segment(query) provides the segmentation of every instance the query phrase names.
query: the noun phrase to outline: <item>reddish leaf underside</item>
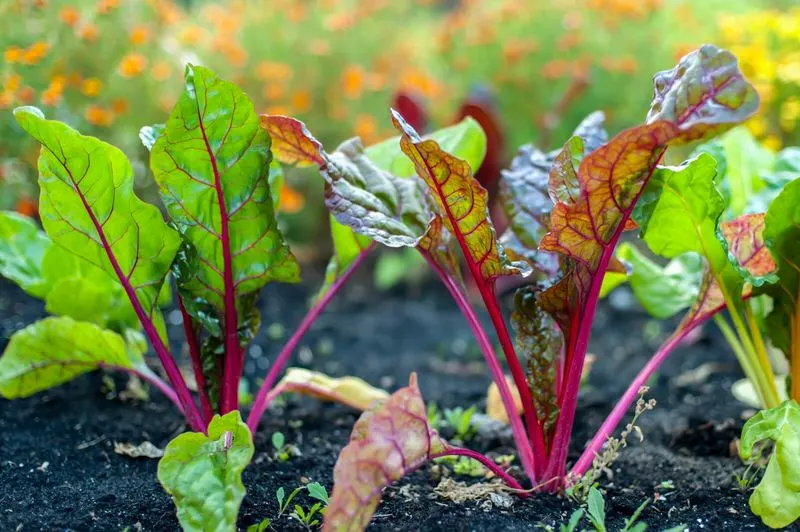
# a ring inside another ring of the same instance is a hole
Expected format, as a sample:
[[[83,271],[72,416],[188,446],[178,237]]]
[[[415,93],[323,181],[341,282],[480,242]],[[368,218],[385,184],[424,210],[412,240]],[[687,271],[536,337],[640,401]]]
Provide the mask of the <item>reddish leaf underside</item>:
[[[272,142],[271,148],[275,157],[283,164],[301,167],[316,166],[323,166],[325,162],[322,152],[322,144],[313,137],[303,123],[290,117],[270,115],[260,115],[260,125],[270,135]]]
[[[430,460],[434,454],[444,452],[448,446],[429,425],[426,409],[416,381],[416,375],[412,373],[408,386],[397,391],[384,402],[361,416],[354,426],[349,443],[341,452],[334,468],[334,490],[327,510],[323,530],[328,531],[360,531],[365,529],[379,503],[384,488]]]

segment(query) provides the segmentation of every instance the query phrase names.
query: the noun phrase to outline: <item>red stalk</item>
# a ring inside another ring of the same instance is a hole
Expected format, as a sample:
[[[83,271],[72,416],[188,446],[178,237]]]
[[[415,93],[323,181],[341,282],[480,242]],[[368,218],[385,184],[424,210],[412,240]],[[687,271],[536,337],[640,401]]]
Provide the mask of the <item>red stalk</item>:
[[[315,304],[309,310],[291,337],[284,346],[271,367],[259,391],[247,420],[251,433],[255,433],[257,429],[264,412],[271,402],[280,393],[271,393],[278,377],[301,340],[311,326],[341,288],[350,278],[356,269],[376,246],[374,241],[364,249],[347,269],[331,286],[327,293]]]
[[[232,255],[230,247],[229,220],[220,174],[216,162],[216,157],[209,144],[201,114],[198,107],[199,127],[211,164],[214,176],[214,187],[216,192],[220,213],[221,241],[223,254],[224,314],[225,351],[224,362],[224,374],[221,389],[221,399],[220,410],[223,415],[238,408],[238,386],[242,371],[241,360],[241,348],[238,337],[238,320],[236,306],[236,296],[233,275]]]
[[[559,394],[560,410],[553,438],[547,467],[544,479],[562,478],[566,469],[566,462],[576,410],[583,366],[589,342],[593,320],[596,312],[602,281],[617,244],[632,210],[644,190],[646,184],[656,169],[666,150],[662,148],[643,183],[627,210],[622,212],[620,220],[612,237],[607,243],[599,242],[603,247],[603,252],[593,275],[590,287],[586,297],[586,304],[578,306],[575,318],[579,319],[579,327],[574,344],[570,340],[565,351],[566,358],[565,377],[563,384],[563,394]],[[563,479],[551,484],[552,490],[560,489]]]
[[[517,413],[512,396],[503,372],[490,341],[487,335],[468,300],[452,278],[432,259],[428,253],[420,250],[422,255],[437,274],[458,306],[468,323],[472,332],[478,343],[493,379],[497,386],[508,418],[524,471],[534,485],[538,477],[536,477],[535,460],[531,445],[520,418]],[[540,455],[540,460],[544,460],[545,455]]]
[[[185,307],[181,296],[176,290],[178,305],[181,313],[184,332],[188,346],[194,375],[200,397],[201,409],[206,423],[210,422],[214,414],[210,401],[202,367],[202,363],[196,330],[192,318],[187,311]]]
[[[449,447],[444,452],[438,453],[430,456],[431,460],[447,456],[464,456],[470,458],[479,462],[507,485],[513,489],[519,491],[518,495],[526,496],[528,492],[520,485],[518,481],[501,468],[493,461],[482,454],[472,450],[458,447]]]
[[[203,422],[193,398],[171,354],[158,333],[152,320],[145,312],[128,277],[123,272],[115,256],[103,230],[103,226],[99,222],[67,166],[62,163],[63,168],[70,176],[74,190],[80,199],[93,224],[111,265],[130,301],[136,315],[143,327],[146,334],[158,356],[167,375],[169,381],[176,394],[187,421],[193,430],[205,432],[206,426]]]

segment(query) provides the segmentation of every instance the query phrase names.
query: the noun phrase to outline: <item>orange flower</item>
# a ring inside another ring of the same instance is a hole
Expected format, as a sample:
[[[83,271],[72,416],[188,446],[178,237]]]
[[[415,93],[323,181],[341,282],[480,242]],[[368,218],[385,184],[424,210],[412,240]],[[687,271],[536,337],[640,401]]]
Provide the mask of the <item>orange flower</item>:
[[[130,41],[134,46],[138,46],[144,44],[149,41],[150,37],[150,29],[146,26],[142,25],[138,25],[131,28],[129,33]]]
[[[16,207],[16,211],[23,215],[30,217],[34,217],[38,215],[38,206],[36,202],[27,196],[22,196],[18,201]]]
[[[294,23],[298,23],[305,19],[307,13],[305,5],[298,3],[293,3],[289,8],[286,14],[288,20]]]
[[[364,142],[364,144],[368,145],[373,143],[377,134],[377,123],[374,117],[368,114],[360,114],[356,117],[355,134],[361,138]]]
[[[168,63],[164,61],[160,61],[154,65],[151,71],[151,74],[154,79],[158,81],[164,81],[168,79],[171,74],[171,69]]]
[[[351,65],[345,69],[342,75],[342,89],[346,97],[353,99],[358,98],[362,93],[365,77],[363,69],[357,65]]]
[[[72,87],[76,87],[81,84],[81,77],[79,73],[75,72],[74,72],[67,75],[66,80],[67,84]]]
[[[29,86],[24,86],[17,94],[18,100],[22,103],[30,103],[34,100],[35,96],[35,92],[33,88]]]
[[[264,86],[262,93],[265,99],[271,102],[277,100],[281,99],[285,94],[285,89],[281,84],[277,83],[270,83]]]
[[[49,50],[49,44],[42,41],[38,41],[33,44],[25,51],[23,61],[25,64],[34,65],[40,62],[47,54]]]
[[[311,95],[307,90],[301,89],[292,93],[291,101],[291,105],[296,113],[304,113],[310,110],[311,104]]]
[[[91,124],[97,126],[106,127],[111,125],[113,121],[113,116],[110,111],[98,105],[90,105],[86,108],[85,115],[85,119]]]
[[[14,100],[14,94],[8,91],[0,92],[0,109],[7,109],[13,104]]]
[[[89,97],[95,97],[99,95],[102,89],[102,82],[97,78],[88,78],[81,83],[81,92],[85,95]]]
[[[338,32],[350,29],[355,25],[356,17],[353,13],[335,13],[325,17],[324,22],[325,28],[330,31]]]
[[[303,208],[305,201],[303,195],[294,189],[284,183],[281,187],[280,194],[280,199],[279,210],[284,213],[293,214],[298,212]]]
[[[530,40],[508,40],[503,45],[503,56],[507,63],[516,63],[530,53],[536,51],[538,48],[538,43]]]
[[[59,19],[65,24],[73,28],[78,22],[80,18],[80,14],[74,7],[70,6],[65,6],[60,10],[59,15]]]
[[[204,37],[205,33],[204,29],[196,25],[189,25],[182,29],[179,35],[179,40],[184,44],[190,46],[195,45],[202,41]]]
[[[314,55],[321,56],[327,56],[330,52],[330,44],[326,41],[322,39],[313,39],[309,44],[308,48],[310,53]]]
[[[25,51],[18,46],[11,46],[5,50],[4,55],[4,59],[6,63],[11,64],[22,61]]]
[[[96,12],[100,14],[107,14],[119,6],[119,0],[102,0],[97,3]]]
[[[22,80],[21,76],[18,74],[11,74],[4,84],[4,90],[12,93],[18,89]]]
[[[43,105],[52,106],[56,106],[61,100],[61,91],[51,87],[42,92],[41,99]]]
[[[291,66],[284,63],[269,61],[262,61],[257,65],[256,74],[259,79],[263,81],[285,81],[290,79],[293,75],[293,70]]]
[[[143,55],[136,53],[131,53],[122,58],[118,68],[119,72],[123,77],[130,78],[135,77],[142,73],[147,66],[148,61]]]
[[[89,42],[95,42],[98,38],[100,33],[99,29],[96,25],[89,23],[85,23],[77,32],[80,39]]]
[[[128,102],[123,98],[116,98],[111,103],[111,107],[114,113],[118,115],[121,115],[126,113],[128,109]]]
[[[290,109],[283,105],[272,105],[265,108],[265,113],[271,115],[290,115]]]
[[[557,59],[547,62],[542,68],[541,75],[546,79],[556,79],[562,77],[566,74],[568,67],[567,61]]]

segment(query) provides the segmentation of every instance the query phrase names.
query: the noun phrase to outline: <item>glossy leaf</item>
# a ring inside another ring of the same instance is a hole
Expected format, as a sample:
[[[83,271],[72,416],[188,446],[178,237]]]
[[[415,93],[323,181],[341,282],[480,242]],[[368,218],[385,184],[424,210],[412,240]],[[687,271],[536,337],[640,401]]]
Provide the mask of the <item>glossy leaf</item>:
[[[429,425],[426,409],[416,382],[416,376],[412,374],[408,387],[402,388],[377,407],[364,413],[355,424],[349,443],[341,452],[334,468],[334,485],[332,497],[328,506],[323,529],[327,531],[360,531],[365,529],[379,503],[384,488],[430,460],[434,454],[443,452],[447,445]]]
[[[393,111],[393,123],[401,133],[401,149],[414,162],[417,173],[426,184],[445,229],[456,237],[469,266],[476,277],[488,281],[504,275],[528,274],[529,269],[526,264],[509,262],[498,244],[496,235],[488,213],[487,193],[473,176],[468,163],[446,152],[433,140],[422,140],[416,133],[397,113]]]
[[[235,531],[239,508],[246,491],[241,479],[242,472],[252,459],[254,448],[250,432],[237,410],[223,416],[215,415],[208,427],[208,434],[193,432],[181,434],[168,444],[158,466],[158,479],[166,491],[171,495],[176,506],[178,519],[184,531]]]
[[[44,228],[54,242],[102,269],[119,282],[142,309],[146,316],[153,319],[157,313],[157,302],[162,284],[179,246],[179,235],[165,224],[157,208],[140,200],[133,192],[134,175],[132,167],[121,151],[95,138],[82,135],[62,123],[44,119],[39,111],[33,108],[17,108],[15,116],[21,127],[42,144],[43,148],[39,159],[40,212]]]
[[[562,335],[554,325],[552,317],[540,308],[536,300],[536,288],[526,287],[516,291],[514,302],[514,310],[511,317],[513,327],[516,332],[515,350],[526,362],[528,383],[534,403],[537,419],[541,422],[544,434],[547,436],[553,428],[558,416],[558,402],[556,384],[556,374],[563,341]]]
[[[35,323],[13,334],[0,361],[0,395],[8,399],[26,397],[43,390],[65,383],[82,374],[104,367],[115,369],[140,369],[147,372],[142,357],[143,349],[134,349],[118,334],[89,323],[79,322],[67,317],[50,317]]]
[[[288,368],[284,376],[274,388],[274,396],[283,393],[296,393],[323,400],[340,403],[361,411],[367,410],[374,405],[384,402],[390,395],[385,391],[372,386],[362,379],[348,376],[336,378],[317,372],[295,367],[296,368]]]
[[[757,443],[769,440],[775,442],[775,447],[763,477],[748,501],[753,514],[760,516],[764,524],[772,528],[781,528],[789,526],[800,517],[800,406],[795,400],[787,400],[776,408],[761,411],[747,421],[743,429],[740,444],[740,455],[745,460],[750,459]]]
[[[766,322],[767,333],[774,345],[783,351],[792,366],[792,396],[797,399],[800,392],[800,382],[795,382],[795,375],[800,374],[800,370],[797,366],[800,361],[800,178],[787,185],[770,206],[765,219],[764,237],[768,248],[777,265],[778,283],[767,287],[763,290],[773,298],[773,309],[767,317]]]
[[[46,294],[48,289],[42,270],[42,261],[45,254],[52,244],[49,238],[41,231],[33,220],[16,212],[2,211],[0,215],[0,275],[14,282],[31,295],[42,299]]]
[[[317,165],[325,182],[325,204],[338,222],[361,234],[390,247],[415,247],[424,233],[428,223],[417,181],[409,179],[400,179],[376,166],[365,154],[363,146],[358,138],[346,141],[332,153],[327,153],[301,122],[289,117],[265,115],[261,117],[261,124],[274,140],[274,153],[281,162],[300,166]]]
[[[438,130],[423,138],[437,141],[443,151],[451,154],[459,159],[465,160],[474,173],[480,167],[486,155],[487,145],[486,135],[476,120],[470,117],[466,117],[457,124]],[[400,136],[395,136],[366,148],[365,153],[378,167],[398,177],[411,177],[417,175],[413,162],[408,159],[400,148]]]
[[[556,277],[559,268],[557,255],[542,251],[537,248],[541,239],[550,227],[550,217],[553,207],[549,189],[549,179],[551,171],[562,172],[575,167],[556,163],[563,150],[556,150],[546,153],[529,144],[521,147],[508,170],[503,171],[500,186],[500,197],[511,227],[501,236],[501,241],[510,256],[525,260],[547,280]],[[576,129],[568,144],[570,148],[570,162],[573,155],[579,159],[598,148],[608,139],[604,127],[604,116],[602,112],[594,112],[585,118]]]
[[[182,280],[182,290],[207,300],[222,314],[238,297],[258,290],[270,281],[295,282],[299,280],[299,267],[277,228],[267,176],[271,159],[269,138],[259,126],[259,119],[246,95],[234,85],[220,79],[204,67],[188,66],[186,70],[186,88],[167,121],[163,134],[156,140],[151,153],[151,166],[163,200],[173,222],[185,240],[194,247],[196,266],[195,275]]]

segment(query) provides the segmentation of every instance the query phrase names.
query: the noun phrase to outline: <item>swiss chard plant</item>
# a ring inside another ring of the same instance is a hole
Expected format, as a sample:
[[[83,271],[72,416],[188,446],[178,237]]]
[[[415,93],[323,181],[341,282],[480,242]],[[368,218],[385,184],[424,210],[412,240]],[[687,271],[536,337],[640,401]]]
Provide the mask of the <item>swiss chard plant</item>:
[[[396,111],[391,117],[400,134],[400,151],[410,160],[419,179],[415,180],[389,147],[373,160],[384,173],[384,181],[365,177],[342,184],[336,177],[335,158],[325,154],[302,125],[279,117],[266,117],[267,126],[292,133],[290,146],[314,146],[305,151],[328,177],[328,206],[342,223],[361,233],[364,214],[351,221],[345,213],[356,194],[373,208],[386,207],[399,234],[412,226],[428,225],[422,239],[407,239],[401,244],[418,248],[453,296],[476,336],[508,415],[522,466],[531,489],[557,492],[588,470],[599,451],[636,398],[641,386],[686,333],[728,305],[736,308],[754,287],[769,281],[775,266],[763,244],[763,215],[735,220],[718,229],[712,190],[714,186],[713,159],[701,157],[676,168],[659,166],[668,147],[698,141],[724,132],[752,115],[758,108],[758,95],[740,72],[734,55],[711,46],[705,46],[685,56],[674,69],[656,74],[654,98],[645,123],[607,139],[600,113],[589,116],[562,149],[548,154],[533,148],[523,149],[501,181],[501,193],[511,228],[499,239],[489,216],[487,194],[472,174],[473,165],[447,151],[439,141],[421,138]],[[592,324],[605,275],[627,269],[614,254],[623,232],[638,230],[649,245],[662,246],[667,257],[699,249],[706,262],[702,294],[680,327],[637,377],[579,460],[568,471],[566,460]],[[430,431],[424,409],[413,416],[417,429],[399,430],[406,416],[385,406],[363,415],[336,467],[334,489],[325,526],[330,530],[361,529],[376,506],[382,487],[439,453],[439,439]],[[463,287],[461,264],[474,283],[487,310],[511,375],[510,384]],[[528,285],[518,290],[511,320],[517,336],[513,340],[501,311],[496,292],[497,280],[505,276],[526,276]],[[413,202],[386,201],[413,187]],[[371,475],[355,475],[368,464],[384,465]],[[513,396],[521,398],[522,416],[518,415]],[[670,219],[671,213],[681,220],[677,229]],[[404,391],[388,401],[403,400]],[[382,429],[364,430],[374,422]],[[386,432],[390,435],[373,438],[369,435]]]

